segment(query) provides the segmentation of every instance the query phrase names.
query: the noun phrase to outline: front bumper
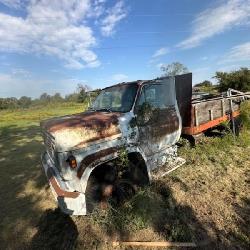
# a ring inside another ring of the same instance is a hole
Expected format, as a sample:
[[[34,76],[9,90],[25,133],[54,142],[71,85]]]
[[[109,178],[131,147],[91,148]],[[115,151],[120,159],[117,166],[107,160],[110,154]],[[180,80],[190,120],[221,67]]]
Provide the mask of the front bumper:
[[[63,180],[59,174],[58,170],[57,170],[52,162],[49,158],[46,152],[44,152],[41,156],[41,161],[51,189],[54,196],[58,203],[58,205],[63,212],[67,214],[76,215],[86,215],[86,206],[85,195],[82,193],[76,191],[72,191],[69,186],[68,186],[66,181]]]

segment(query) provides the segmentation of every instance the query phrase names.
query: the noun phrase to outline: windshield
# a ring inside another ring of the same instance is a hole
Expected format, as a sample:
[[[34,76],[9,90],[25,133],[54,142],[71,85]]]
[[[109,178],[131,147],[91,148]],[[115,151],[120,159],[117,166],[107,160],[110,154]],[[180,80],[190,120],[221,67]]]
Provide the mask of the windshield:
[[[105,110],[117,112],[127,112],[131,110],[136,95],[137,89],[137,85],[135,84],[124,84],[126,85],[121,85],[112,87],[102,90],[100,94],[98,95],[91,108],[90,109],[98,111]]]

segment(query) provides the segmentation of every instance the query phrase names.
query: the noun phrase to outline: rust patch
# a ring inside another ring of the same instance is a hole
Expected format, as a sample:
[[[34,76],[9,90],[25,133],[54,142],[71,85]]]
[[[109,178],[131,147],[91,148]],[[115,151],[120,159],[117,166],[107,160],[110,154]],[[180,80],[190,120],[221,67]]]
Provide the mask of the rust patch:
[[[121,135],[121,133],[118,127],[113,125],[109,128],[104,130],[97,131],[99,130],[93,129],[95,130],[86,130],[82,129],[81,128],[80,133],[85,131],[86,132],[84,136],[85,140],[81,142],[76,145],[77,148],[85,146],[86,144],[97,140],[104,139],[110,137],[117,136]]]
[[[145,136],[150,135],[152,140],[157,141],[161,138],[178,130],[179,128],[179,119],[178,117],[174,105],[172,108],[171,106],[165,109],[157,109],[152,112],[152,116],[149,121],[148,123],[139,127],[141,140],[144,138],[148,138]]]
[[[49,180],[49,181],[55,192],[58,197],[77,198],[79,196],[79,192],[72,192],[66,191],[61,189],[56,180],[54,174],[54,170],[50,167],[49,169],[48,167],[47,173],[47,177]]]
[[[65,129],[63,130],[57,131],[53,134],[55,137],[58,144],[65,148],[80,148],[85,146],[89,143],[94,141],[112,137],[119,136],[121,133],[118,127],[113,125],[108,128],[109,129],[99,130],[95,128],[91,129],[89,129],[84,127],[80,128]]]
[[[178,130],[179,128],[179,120],[176,112],[175,107],[168,107],[167,109],[159,110],[158,118],[155,124],[157,125],[154,127],[152,135],[155,137],[161,137],[174,132]]]
[[[99,160],[104,157],[114,153],[118,151],[119,149],[119,147],[112,147],[110,148],[106,148],[108,149],[101,150],[93,154],[86,156],[83,161],[82,161],[78,170],[77,173],[78,178],[82,178],[81,177],[86,168],[91,164],[97,160]]]
[[[113,136],[120,134],[121,132],[118,125],[119,121],[120,114],[118,113],[87,112],[89,113],[84,113],[67,116],[59,118],[55,118],[44,122],[42,126],[53,135],[56,139],[57,144],[61,146],[63,149],[68,148],[77,148],[85,146],[87,143]]]
[[[58,131],[62,129],[71,128],[79,128],[79,127],[102,129],[108,128],[112,125],[117,125],[118,123],[118,119],[120,115],[119,113],[105,113],[105,114],[101,112],[89,112],[85,113],[81,113],[73,115],[61,117],[59,118],[55,118],[45,121],[42,125],[45,129],[51,133]]]

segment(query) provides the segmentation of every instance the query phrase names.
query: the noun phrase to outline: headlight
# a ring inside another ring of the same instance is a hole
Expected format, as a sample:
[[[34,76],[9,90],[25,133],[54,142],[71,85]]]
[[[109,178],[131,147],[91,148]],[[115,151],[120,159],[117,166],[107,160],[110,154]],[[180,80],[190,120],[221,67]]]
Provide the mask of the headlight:
[[[74,169],[75,168],[77,167],[77,163],[76,158],[72,155],[71,155],[67,158],[66,162],[70,165],[69,166]]]

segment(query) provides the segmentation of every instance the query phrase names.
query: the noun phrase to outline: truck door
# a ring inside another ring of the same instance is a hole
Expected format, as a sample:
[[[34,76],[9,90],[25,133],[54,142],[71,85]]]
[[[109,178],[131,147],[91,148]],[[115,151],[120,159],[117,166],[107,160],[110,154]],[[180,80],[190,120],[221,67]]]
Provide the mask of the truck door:
[[[164,78],[146,83],[145,82],[141,88],[140,95],[138,99],[135,107],[135,111],[138,129],[139,137],[138,135],[139,140],[138,143],[140,147],[144,152],[146,156],[150,156],[167,148],[176,143],[179,139],[181,132],[181,120],[177,103],[176,98],[174,77],[168,77]]]

